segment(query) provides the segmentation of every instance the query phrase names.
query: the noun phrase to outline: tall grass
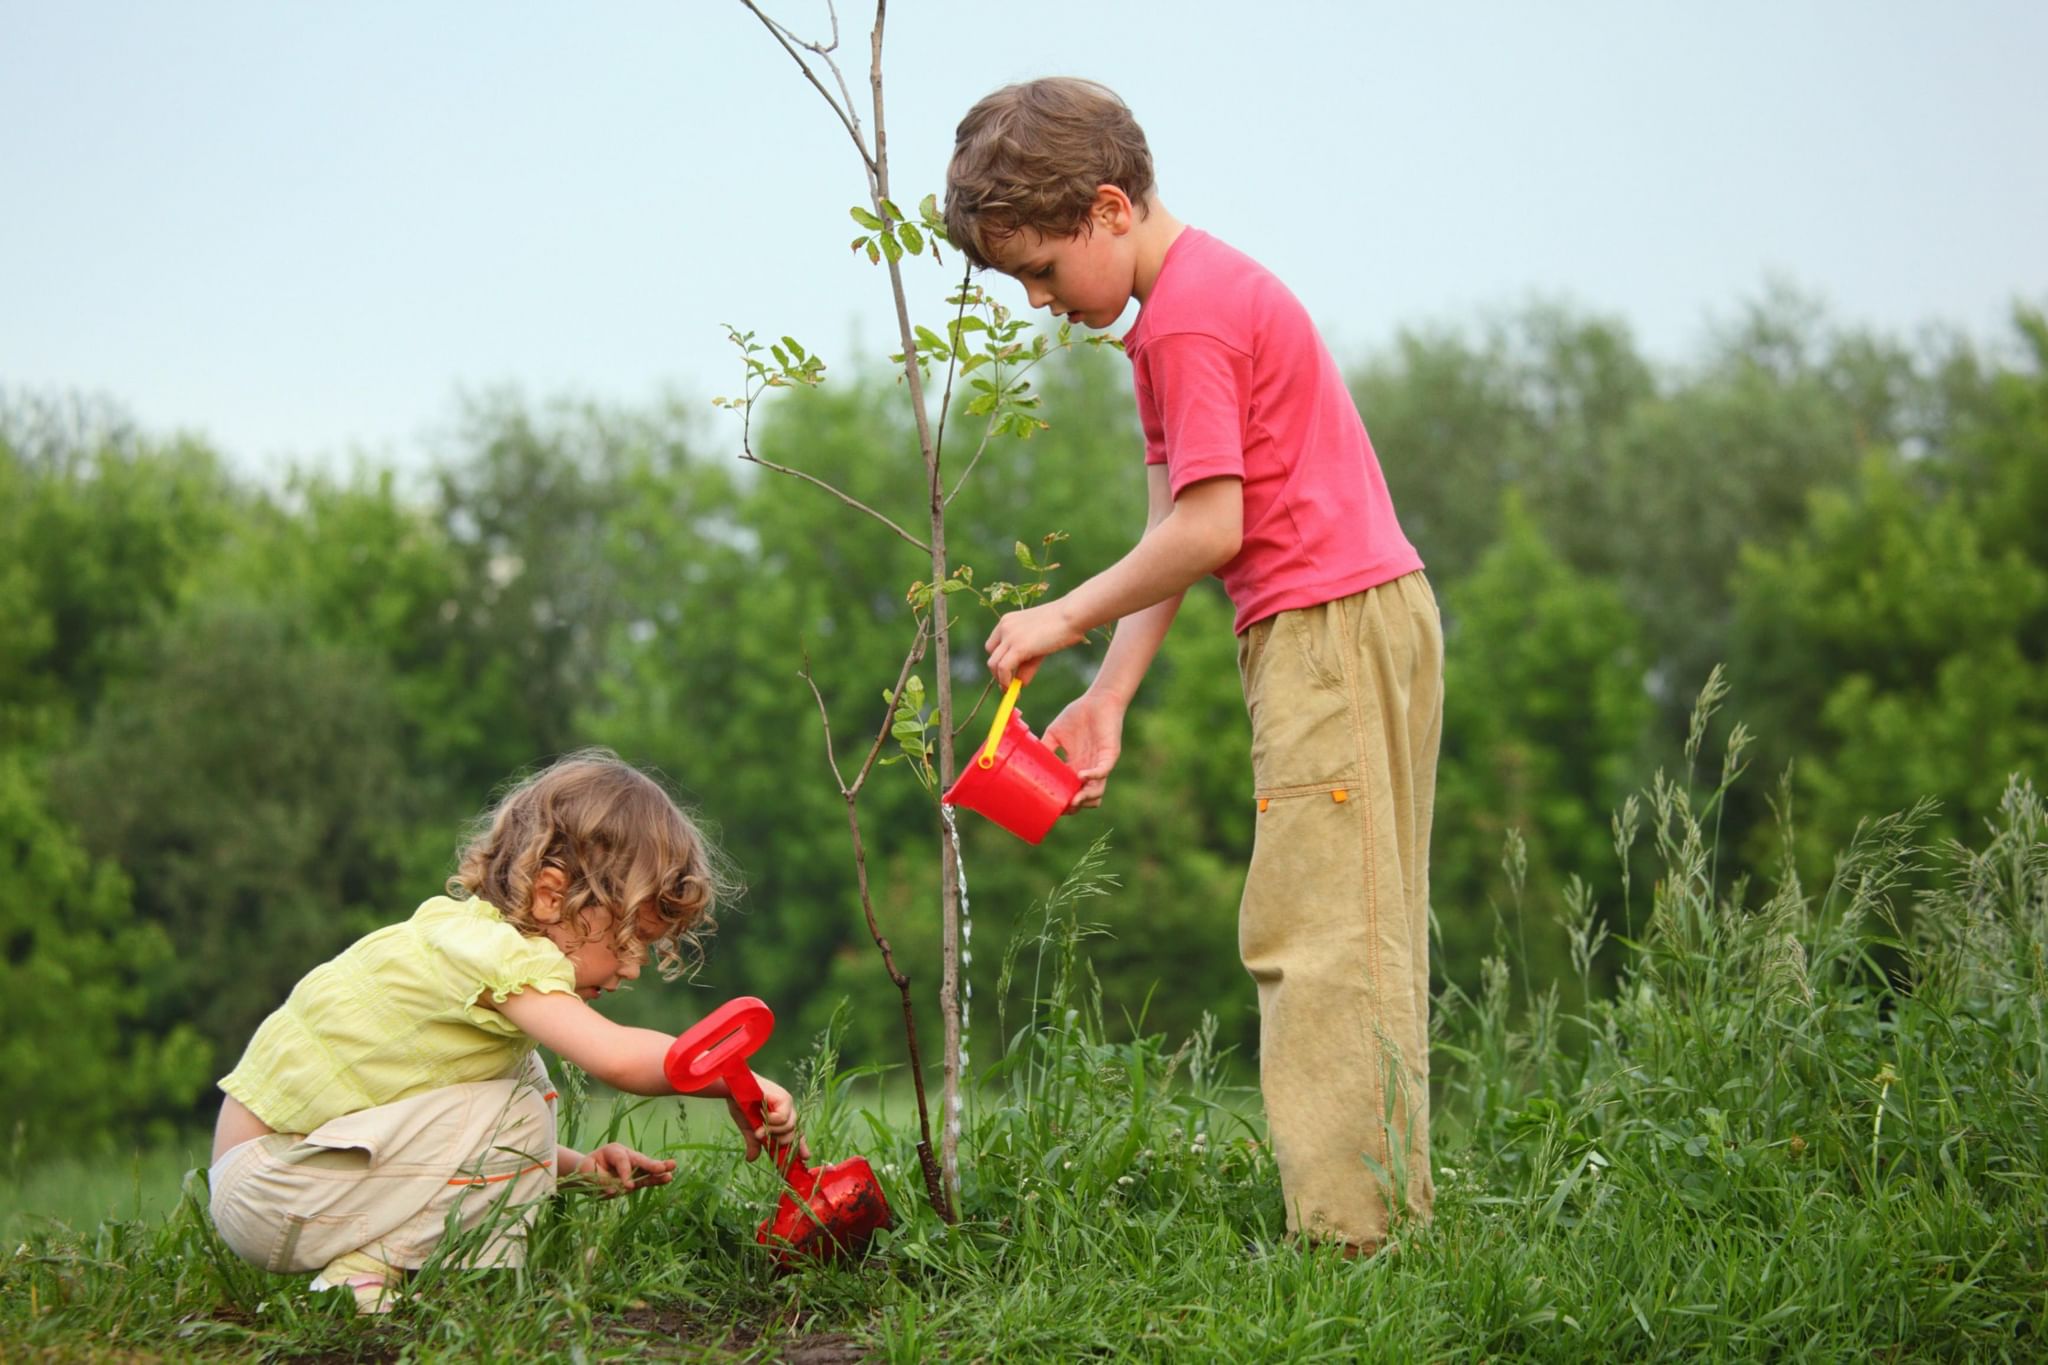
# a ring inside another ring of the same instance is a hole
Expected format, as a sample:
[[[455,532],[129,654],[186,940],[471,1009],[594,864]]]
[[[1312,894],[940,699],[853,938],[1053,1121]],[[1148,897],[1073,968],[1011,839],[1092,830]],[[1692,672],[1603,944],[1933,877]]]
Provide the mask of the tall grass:
[[[1563,900],[1575,982],[1518,979],[1513,925],[1472,993],[1446,991],[1435,1014],[1438,1203],[1434,1222],[1397,1224],[1395,1250],[1363,1262],[1287,1243],[1277,1181],[1251,1096],[1230,1088],[1209,1028],[1175,1041],[1112,1024],[1087,962],[1088,909],[1116,889],[1098,845],[1044,899],[1035,934],[1012,945],[1001,972],[1030,986],[1028,1018],[1000,1020],[1002,1055],[976,1078],[964,1137],[964,1220],[949,1228],[923,1210],[909,1136],[853,1097],[871,1079],[839,1070],[829,1031],[817,1041],[804,1087],[809,1140],[821,1161],[865,1151],[881,1170],[900,1219],[865,1263],[777,1275],[752,1238],[775,1196],[772,1171],[742,1167],[723,1118],[674,1127],[673,1106],[570,1106],[565,1141],[590,1144],[616,1134],[680,1158],[674,1186],[624,1201],[559,1200],[543,1215],[522,1272],[437,1271],[394,1318],[371,1322],[233,1260],[205,1225],[198,1177],[171,1216],[103,1221],[88,1232],[32,1231],[0,1269],[0,1349],[494,1359],[868,1352],[876,1359],[1358,1359],[2039,1358],[2048,1324],[2048,813],[2031,785],[2015,780],[1995,821],[1971,847],[1923,841],[1924,808],[1869,820],[1820,888],[1801,887],[1789,853],[1774,879],[1722,883],[1717,817],[1747,742],[1737,726],[1711,787],[1692,778],[1718,692],[1707,692],[1678,777],[1660,776],[1616,817],[1618,915],[1581,882]]]

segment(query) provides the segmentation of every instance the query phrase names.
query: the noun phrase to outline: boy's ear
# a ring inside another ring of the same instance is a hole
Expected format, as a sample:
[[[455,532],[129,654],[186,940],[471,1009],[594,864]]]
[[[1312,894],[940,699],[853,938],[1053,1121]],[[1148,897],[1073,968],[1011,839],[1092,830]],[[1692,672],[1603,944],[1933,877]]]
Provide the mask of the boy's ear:
[[[542,868],[535,878],[529,906],[529,911],[537,922],[548,924],[558,923],[561,919],[561,899],[567,883],[566,876],[560,868],[550,865]]]
[[[1090,218],[1093,225],[1117,236],[1128,232],[1136,220],[1136,215],[1130,198],[1121,187],[1106,183],[1098,186],[1095,199],[1090,209]]]

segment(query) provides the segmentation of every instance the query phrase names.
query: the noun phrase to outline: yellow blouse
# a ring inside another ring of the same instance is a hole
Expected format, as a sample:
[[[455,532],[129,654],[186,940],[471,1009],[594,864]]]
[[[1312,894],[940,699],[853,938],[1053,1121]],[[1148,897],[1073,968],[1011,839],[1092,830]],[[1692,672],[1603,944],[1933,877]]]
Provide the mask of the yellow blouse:
[[[484,900],[436,897],[423,903],[409,920],[375,931],[306,975],[256,1032],[235,1069],[218,1084],[277,1132],[308,1133],[333,1118],[453,1084],[497,1079],[513,1075],[536,1044],[498,1012],[477,1003],[486,993],[496,1002],[525,988],[574,994],[574,966],[548,938],[524,936]]]

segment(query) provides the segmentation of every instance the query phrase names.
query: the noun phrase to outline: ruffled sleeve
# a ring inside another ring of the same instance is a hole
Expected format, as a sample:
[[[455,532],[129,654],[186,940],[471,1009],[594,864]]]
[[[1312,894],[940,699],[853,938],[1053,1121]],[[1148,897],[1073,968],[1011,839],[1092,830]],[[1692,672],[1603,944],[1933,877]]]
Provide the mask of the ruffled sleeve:
[[[476,1002],[487,994],[495,1003],[526,989],[575,994],[574,968],[568,959],[548,938],[526,936],[504,921],[488,903],[446,901],[433,912],[415,918],[423,939],[439,966],[453,1012],[476,1026],[503,1036],[519,1036],[519,1029],[497,1011]]]

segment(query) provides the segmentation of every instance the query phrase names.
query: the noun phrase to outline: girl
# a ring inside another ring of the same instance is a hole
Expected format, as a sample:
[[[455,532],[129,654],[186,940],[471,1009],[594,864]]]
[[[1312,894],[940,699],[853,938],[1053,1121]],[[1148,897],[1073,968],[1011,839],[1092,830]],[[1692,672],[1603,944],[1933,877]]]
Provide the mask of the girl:
[[[608,1196],[670,1181],[675,1165],[612,1142],[586,1155],[556,1143],[552,1088],[535,1048],[543,1044],[616,1089],[639,1095],[672,1095],[663,1070],[670,1035],[611,1023],[590,1003],[636,977],[651,954],[666,980],[679,975],[684,948],[697,954],[724,885],[712,848],[657,782],[604,750],[572,754],[518,785],[477,826],[443,895],[424,902],[409,920],[375,931],[307,975],[257,1031],[236,1068],[219,1083],[225,1095],[212,1149],[211,1214],[226,1243],[241,1256],[273,1272],[318,1271],[313,1288],[350,1287],[362,1311],[388,1310],[404,1271],[422,1266],[454,1228],[471,1235],[454,1254],[463,1266],[520,1265],[533,1214],[561,1177],[576,1177]],[[787,1090],[763,1078],[764,1124],[750,1131],[727,1096],[751,1162],[767,1140],[794,1141],[797,1113]]]

